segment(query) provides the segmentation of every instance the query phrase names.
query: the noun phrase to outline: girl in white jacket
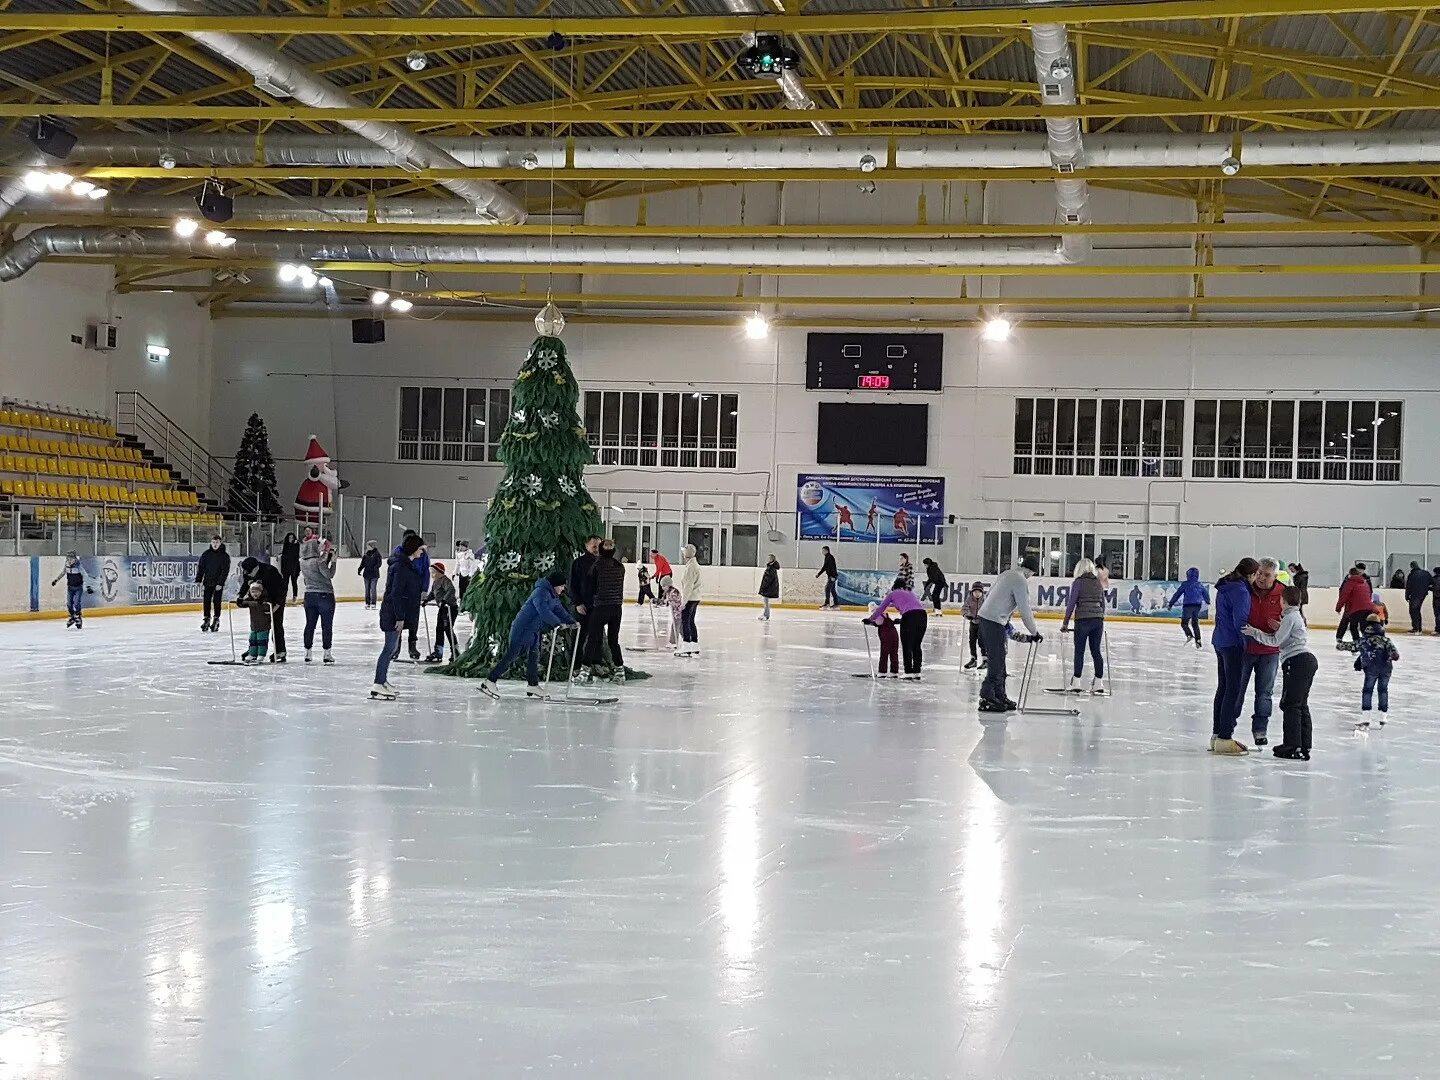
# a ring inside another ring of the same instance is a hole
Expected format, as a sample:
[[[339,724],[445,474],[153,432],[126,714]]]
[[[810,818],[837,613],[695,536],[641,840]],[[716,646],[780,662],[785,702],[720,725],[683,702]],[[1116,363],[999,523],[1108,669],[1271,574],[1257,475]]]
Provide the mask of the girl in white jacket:
[[[459,607],[463,610],[463,602],[471,580],[478,568],[477,561],[471,549],[467,540],[457,540],[454,562],[456,570],[456,588]]]
[[[679,590],[682,603],[681,624],[682,642],[675,655],[693,656],[699,654],[698,637],[695,621],[695,613],[703,597],[700,567],[696,559],[696,548],[692,545],[686,545],[683,549],[684,565],[680,573]]]

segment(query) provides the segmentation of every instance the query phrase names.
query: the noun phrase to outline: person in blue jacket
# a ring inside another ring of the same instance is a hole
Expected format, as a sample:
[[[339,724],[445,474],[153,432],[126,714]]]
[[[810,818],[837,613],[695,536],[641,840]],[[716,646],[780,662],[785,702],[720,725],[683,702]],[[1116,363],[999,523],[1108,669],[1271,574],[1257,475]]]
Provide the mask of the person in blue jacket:
[[[512,623],[507,651],[482,684],[481,691],[492,697],[499,697],[497,681],[524,652],[526,657],[528,698],[543,698],[539,686],[539,661],[541,636],[545,631],[561,626],[578,624],[560,600],[566,588],[566,575],[558,570],[536,583],[530,595]]]
[[[430,581],[430,562],[427,548],[422,539],[418,556],[414,558],[413,563],[422,584],[421,592],[424,592]],[[406,626],[410,659],[417,661],[420,657],[417,640],[418,606],[417,606],[417,618]],[[391,559],[401,555],[404,544],[411,537],[420,535],[413,530],[406,528],[401,543],[392,550]],[[394,656],[399,657],[400,646],[397,640]]]
[[[420,560],[424,558],[424,543],[419,535],[409,534],[388,558],[388,571],[378,624],[384,635],[384,644],[376,666],[375,681],[370,691],[371,699],[395,700],[396,694],[387,681],[388,671],[394,652],[398,651],[402,632],[408,626],[413,627],[419,618],[420,604],[425,582],[418,569]]]
[[[1246,640],[1242,631],[1250,616],[1252,595],[1250,587],[1260,568],[1256,559],[1247,557],[1240,560],[1233,571],[1217,583],[1212,642],[1217,658],[1217,688],[1213,705],[1212,732],[1209,749],[1218,754],[1245,754],[1249,748],[1233,738],[1242,705],[1245,686],[1242,669]]]
[[[1186,581],[1181,584],[1167,604],[1167,608],[1173,608],[1179,601],[1182,605],[1182,614],[1181,625],[1188,643],[1192,641],[1197,648],[1203,648],[1199,624],[1199,614],[1202,607],[1211,603],[1208,588],[1201,582],[1198,568],[1192,567],[1187,570]]]

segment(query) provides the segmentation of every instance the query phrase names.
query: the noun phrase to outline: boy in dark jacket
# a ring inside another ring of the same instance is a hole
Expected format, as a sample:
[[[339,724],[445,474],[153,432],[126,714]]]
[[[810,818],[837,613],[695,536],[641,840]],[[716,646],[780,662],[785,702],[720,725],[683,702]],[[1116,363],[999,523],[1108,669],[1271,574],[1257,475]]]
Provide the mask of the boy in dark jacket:
[[[928,596],[932,603],[934,615],[938,617],[943,616],[942,603],[948,589],[947,579],[938,564],[928,557],[921,561],[925,567],[926,583],[922,599]]]
[[[655,598],[650,583],[650,575],[647,566],[642,563],[637,566],[638,585],[637,606],[642,606],[648,599],[653,605]]]
[[[1372,695],[1378,694],[1379,726],[1385,726],[1388,712],[1388,687],[1394,663],[1400,659],[1400,655],[1385,633],[1384,625],[1377,616],[1371,615],[1364,625],[1360,642],[1343,644],[1341,648],[1358,653],[1354,666],[1355,670],[1365,672],[1362,693],[1362,715],[1372,711]],[[1370,722],[1367,715],[1356,726],[1358,730],[1368,730]]]
[[[779,575],[780,565],[775,555],[771,554],[767,559],[758,592],[763,601],[763,612],[759,617],[759,621],[769,621],[771,614],[771,602],[778,599],[780,595],[780,580]]]
[[[260,664],[267,654],[274,605],[267,600],[264,587],[259,581],[254,581],[249,586],[245,593],[237,599],[237,605],[248,609],[250,614],[250,628],[247,651],[242,657],[242,663],[249,665]]]
[[[271,609],[271,625],[269,629],[273,632],[274,650],[272,662],[285,664],[286,658],[283,619],[287,594],[286,580],[274,566],[261,563],[255,557],[248,557],[241,562],[242,580],[236,602],[250,596],[251,586],[258,582],[262,587],[264,597]]]
[[[431,589],[422,599],[422,603],[434,603],[437,612],[434,648],[425,659],[429,663],[439,663],[443,661],[445,643],[449,642],[452,658],[459,658],[458,643],[452,627],[458,614],[458,595],[455,585],[449,580],[444,563],[436,562],[431,565]]]
[[[78,629],[83,628],[83,594],[90,589],[85,583],[85,575],[77,554],[74,551],[67,553],[64,569],[52,582],[52,587],[58,583],[61,577],[66,578],[67,590],[67,618],[66,628],[73,626]]]
[[[978,622],[980,608],[984,600],[984,585],[978,581],[973,583],[962,605],[962,616],[966,619],[968,631],[967,635],[970,658],[964,666],[966,670],[977,668],[977,648],[978,650],[978,670],[984,670],[987,664],[983,640],[980,636]]]
[[[820,609],[838,608],[838,598],[836,590],[836,583],[838,576],[838,570],[835,558],[829,547],[825,545],[822,549],[824,554],[821,570],[816,575],[817,579],[823,575],[826,579],[825,584],[825,597]]]
[[[382,558],[375,540],[371,540],[366,542],[366,550],[360,561],[357,571],[364,581],[365,601],[365,609],[374,609],[377,605],[378,583],[382,564]]]
[[[219,617],[223,603],[223,589],[228,579],[231,565],[231,560],[221,537],[217,535],[212,537],[209,547],[200,555],[195,580],[202,588],[203,611],[202,632],[218,632]]]
[[[507,651],[482,684],[481,689],[488,696],[500,698],[497,682],[524,652],[526,658],[527,678],[527,699],[544,699],[539,684],[539,659],[541,636],[545,631],[561,626],[578,624],[559,600],[566,590],[566,575],[556,570],[546,578],[538,581],[512,624]]]
[[[586,539],[585,548],[571,564],[567,584],[579,628],[578,632],[577,655],[583,658],[588,653],[587,636],[593,602],[592,590],[593,582],[590,572],[594,565],[600,541],[599,537],[591,536]]]
[[[1197,567],[1192,567],[1187,570],[1186,581],[1180,585],[1167,604],[1167,608],[1173,608],[1179,601],[1182,606],[1182,614],[1181,625],[1188,643],[1192,641],[1197,648],[1203,648],[1199,623],[1199,614],[1202,608],[1210,603],[1210,596],[1207,588],[1200,580],[1200,573]]]
[[[623,612],[625,581],[624,566],[616,557],[614,540],[606,539],[600,542],[597,555],[589,571],[589,607],[583,665],[576,681],[587,682],[593,677],[593,669],[601,664],[602,650],[614,669],[612,681],[625,682],[623,659],[619,636]]]

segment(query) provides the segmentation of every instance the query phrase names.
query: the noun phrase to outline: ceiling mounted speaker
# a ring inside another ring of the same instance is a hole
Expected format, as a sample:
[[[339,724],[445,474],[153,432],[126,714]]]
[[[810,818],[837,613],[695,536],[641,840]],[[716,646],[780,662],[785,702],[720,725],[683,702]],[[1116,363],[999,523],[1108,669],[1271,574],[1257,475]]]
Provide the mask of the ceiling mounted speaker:
[[[30,141],[41,151],[51,157],[64,161],[78,142],[77,137],[52,117],[41,116],[34,120],[28,135]]]
[[[358,344],[368,344],[383,343],[385,339],[385,323],[383,319],[353,319],[352,324],[352,342]]]
[[[228,196],[217,181],[207,181],[196,198],[196,204],[202,217],[209,221],[222,224],[231,220],[234,215],[234,202],[232,197]]]

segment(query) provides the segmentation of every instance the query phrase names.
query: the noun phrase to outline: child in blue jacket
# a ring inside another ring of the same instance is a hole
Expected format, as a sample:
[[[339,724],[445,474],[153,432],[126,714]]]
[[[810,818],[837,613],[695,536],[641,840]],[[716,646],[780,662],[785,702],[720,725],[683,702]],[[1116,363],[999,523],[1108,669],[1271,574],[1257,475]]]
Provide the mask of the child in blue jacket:
[[[542,633],[559,626],[576,625],[576,621],[560,601],[567,584],[566,575],[558,570],[535,584],[534,588],[512,624],[507,651],[482,684],[481,691],[489,696],[499,698],[497,681],[524,652],[526,657],[527,673],[527,698],[542,699],[543,694],[539,687],[539,659]]]
[[[1187,570],[1186,581],[1180,585],[1167,604],[1167,608],[1173,608],[1178,600],[1182,605],[1182,615],[1181,624],[1187,643],[1192,641],[1197,648],[1203,648],[1199,625],[1199,614],[1202,607],[1210,604],[1210,596],[1207,587],[1201,582],[1199,568],[1192,567]]]
[[[1385,633],[1385,626],[1378,615],[1371,614],[1362,629],[1361,640],[1357,643],[1342,643],[1342,650],[1358,652],[1354,666],[1355,670],[1364,672],[1362,695],[1362,714],[1372,712],[1372,695],[1378,694],[1379,726],[1385,726],[1388,712],[1388,688],[1394,662],[1400,659],[1398,651]],[[1356,726],[1358,730],[1368,730],[1370,722],[1367,714]]]

